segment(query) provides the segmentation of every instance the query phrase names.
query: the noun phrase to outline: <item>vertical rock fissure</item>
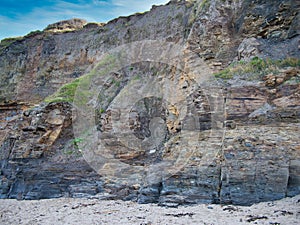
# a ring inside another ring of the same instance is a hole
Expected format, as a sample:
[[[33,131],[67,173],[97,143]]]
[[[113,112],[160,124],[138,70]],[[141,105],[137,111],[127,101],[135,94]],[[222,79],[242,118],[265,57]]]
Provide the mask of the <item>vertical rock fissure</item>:
[[[219,181],[218,194],[218,200],[221,205],[222,203],[222,198],[221,194],[222,188],[222,161],[220,161],[219,178],[218,176]]]
[[[221,148],[218,154],[219,154],[219,161],[220,165],[219,174],[218,180],[219,178],[218,196],[220,204],[222,204],[222,184],[223,180],[222,169],[223,163],[225,162],[224,155],[224,145],[226,133],[226,119],[227,121],[226,113],[226,109],[227,97],[227,93],[226,92],[224,99],[223,110],[225,122],[224,120],[223,125],[223,133],[222,137]]]
[[[286,182],[287,180],[286,184],[285,195],[285,197],[288,197],[288,191],[289,185],[290,175],[290,171],[291,161],[289,158],[288,163],[288,170],[287,177]]]

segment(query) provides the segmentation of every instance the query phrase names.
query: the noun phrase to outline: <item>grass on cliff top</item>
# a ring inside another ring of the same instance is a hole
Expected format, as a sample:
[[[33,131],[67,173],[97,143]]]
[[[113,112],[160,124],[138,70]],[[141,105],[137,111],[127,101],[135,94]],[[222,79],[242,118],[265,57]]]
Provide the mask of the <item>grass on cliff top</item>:
[[[0,51],[1,51],[12,44],[13,43],[19,40],[21,40],[24,38],[22,37],[14,37],[12,38],[6,38],[2,40],[1,39],[0,46]]]
[[[17,41],[20,41],[26,38],[29,38],[39,34],[41,34],[44,32],[37,30],[35,31],[33,31],[24,36],[17,37],[13,37],[2,39],[4,40],[0,40],[0,53],[8,47]]]
[[[240,61],[239,62],[235,62],[225,69],[219,72],[214,74],[215,77],[218,78],[226,80],[231,79],[235,76],[240,76],[247,75],[250,81],[251,80],[260,79],[264,76],[270,73],[278,74],[280,70],[281,69],[289,67],[300,67],[300,59],[294,58],[288,58],[283,60],[279,60],[263,59],[256,57],[254,57],[250,62]]]

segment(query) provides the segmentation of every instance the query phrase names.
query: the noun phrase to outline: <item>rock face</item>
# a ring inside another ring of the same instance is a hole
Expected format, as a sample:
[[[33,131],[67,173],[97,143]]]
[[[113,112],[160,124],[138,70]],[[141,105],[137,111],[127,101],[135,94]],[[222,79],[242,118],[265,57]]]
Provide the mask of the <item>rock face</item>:
[[[300,55],[299,17],[300,5],[295,1],[210,0],[206,1],[173,1],[163,6],[153,6],[150,12],[119,18],[104,24],[89,24],[85,21],[77,19],[59,22],[48,26],[43,32],[32,33],[21,39],[11,40],[9,45],[0,48],[0,144],[0,198],[34,199],[64,197],[87,197],[132,200],[142,203],[156,202],[166,206],[197,203],[229,203],[247,205],[257,202],[278,199],[300,193],[300,107],[299,61]],[[233,62],[239,66],[249,66],[241,72],[226,77],[224,72],[234,70],[227,66]],[[285,60],[278,70],[271,70],[265,75],[267,60],[273,60],[275,69],[277,60]],[[58,92],[68,96],[68,102],[60,101]],[[222,73],[217,80],[212,73],[225,69]],[[41,103],[47,97],[49,103]]]
[[[87,23],[87,21],[80,19],[70,19],[72,20],[67,20],[58,22],[47,26],[44,31],[53,32],[73,31],[75,30],[82,29]]]

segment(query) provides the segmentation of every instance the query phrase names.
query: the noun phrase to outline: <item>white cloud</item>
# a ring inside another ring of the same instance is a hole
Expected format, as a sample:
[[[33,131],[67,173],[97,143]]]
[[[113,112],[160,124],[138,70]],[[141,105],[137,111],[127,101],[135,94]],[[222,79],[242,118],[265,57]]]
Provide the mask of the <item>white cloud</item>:
[[[4,38],[9,37],[23,36],[31,31],[41,29],[40,26],[41,20],[37,20],[36,22],[29,20],[31,21],[25,20],[27,19],[21,20],[13,20],[9,18],[1,16],[0,17],[0,40]]]
[[[113,0],[112,3],[114,6],[122,6],[122,7],[127,5],[125,4],[126,2],[122,0]]]
[[[136,0],[112,0],[112,4],[117,7],[114,7],[114,12],[117,14],[124,14],[126,15],[131,14],[137,12],[143,12],[150,9],[152,5],[159,4],[157,5],[165,4],[170,1],[168,0],[150,0],[146,1]]]
[[[105,1],[97,0],[93,0],[93,4],[97,6],[102,6],[109,5],[109,3]]]

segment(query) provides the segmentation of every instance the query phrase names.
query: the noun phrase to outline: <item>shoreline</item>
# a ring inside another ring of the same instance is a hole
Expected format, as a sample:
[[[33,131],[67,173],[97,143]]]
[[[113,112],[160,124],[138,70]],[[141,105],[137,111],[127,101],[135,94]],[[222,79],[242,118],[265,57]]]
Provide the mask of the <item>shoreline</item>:
[[[276,201],[264,202],[248,206],[218,205],[208,204],[204,204],[189,206],[179,206],[176,208],[168,208],[159,206],[155,204],[139,204],[135,202],[116,200],[118,201],[90,199],[74,199],[68,198],[20,201],[13,199],[0,199],[0,224],[4,225],[9,224],[71,224],[137,224],[141,225],[166,224],[213,224],[217,225],[222,224],[281,224],[299,224],[300,218],[300,195]]]

